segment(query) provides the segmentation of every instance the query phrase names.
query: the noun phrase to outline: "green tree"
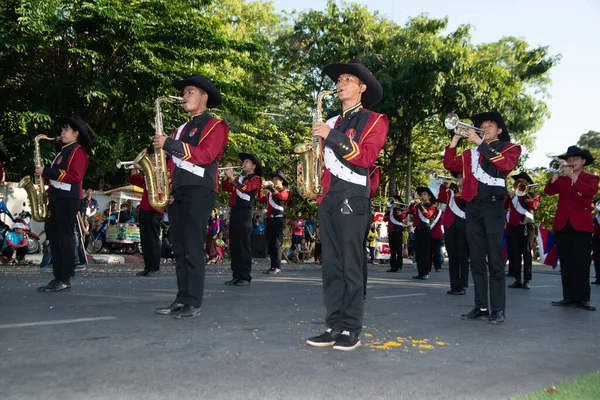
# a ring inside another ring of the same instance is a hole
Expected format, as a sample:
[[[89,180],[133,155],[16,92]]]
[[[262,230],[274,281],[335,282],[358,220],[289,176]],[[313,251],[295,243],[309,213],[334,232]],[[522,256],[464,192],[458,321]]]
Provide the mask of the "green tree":
[[[594,162],[591,166],[586,166],[586,172],[594,174],[600,177],[600,132],[591,130],[585,134],[581,135],[576,145],[581,148],[589,150],[594,158]]]

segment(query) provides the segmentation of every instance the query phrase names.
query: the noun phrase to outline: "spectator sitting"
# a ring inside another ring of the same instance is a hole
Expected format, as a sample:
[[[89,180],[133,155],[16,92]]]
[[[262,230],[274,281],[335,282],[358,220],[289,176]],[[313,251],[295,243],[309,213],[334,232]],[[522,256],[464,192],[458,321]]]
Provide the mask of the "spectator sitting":
[[[307,261],[310,256],[310,251],[308,247],[304,238],[303,237],[297,245],[297,250],[299,261],[303,262]]]
[[[254,214],[254,216],[252,222],[252,232],[253,234],[262,235],[265,233],[265,226],[263,222],[262,223],[261,218],[259,214]]]
[[[27,253],[27,238],[24,232],[24,226],[20,223],[14,223],[11,228],[13,230],[7,233],[2,248],[3,263],[15,264],[17,262],[21,263],[25,261],[25,257]],[[16,254],[16,260],[14,259]]]
[[[287,248],[287,246],[282,253],[284,260],[285,260],[289,263],[296,263],[298,262],[298,258],[295,250],[291,247]]]
[[[130,222],[131,218],[131,213],[129,209],[129,205],[127,203],[123,203],[122,205],[121,203],[121,207],[118,219],[119,224],[120,223],[126,223]]]

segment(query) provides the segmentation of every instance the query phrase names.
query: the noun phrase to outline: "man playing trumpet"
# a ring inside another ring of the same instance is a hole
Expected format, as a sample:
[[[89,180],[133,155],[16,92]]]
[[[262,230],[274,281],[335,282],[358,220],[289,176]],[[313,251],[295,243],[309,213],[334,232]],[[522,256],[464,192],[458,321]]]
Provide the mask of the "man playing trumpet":
[[[407,217],[408,211],[401,209],[406,206],[401,201],[400,196],[394,195],[387,202],[388,209],[383,219],[387,224],[390,253],[390,269],[386,272],[401,272],[403,265],[402,243],[403,231],[403,226],[402,221]]]
[[[484,133],[482,138],[475,129],[469,129],[467,138],[469,142],[477,146],[465,151],[460,155],[456,156],[456,147],[462,136],[456,133],[445,151],[443,166],[451,171],[464,173],[462,197],[467,203],[466,210],[466,234],[471,260],[471,268],[475,289],[475,307],[468,313],[461,316],[466,320],[488,318],[490,323],[495,324],[503,323],[505,319],[505,277],[502,253],[502,243],[504,227],[504,196],[508,195],[505,178],[515,167],[521,153],[521,147],[512,143],[502,115],[497,112],[487,112],[474,115],[470,118],[479,132]],[[491,314],[488,305],[488,265],[489,267],[489,281]]]

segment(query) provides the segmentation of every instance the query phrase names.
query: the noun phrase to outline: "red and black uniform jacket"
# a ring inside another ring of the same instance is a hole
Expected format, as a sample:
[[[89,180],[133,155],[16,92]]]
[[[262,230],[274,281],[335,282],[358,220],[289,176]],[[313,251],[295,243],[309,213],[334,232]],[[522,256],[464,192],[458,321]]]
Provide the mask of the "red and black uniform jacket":
[[[487,201],[501,199],[508,194],[505,184],[500,186],[489,185],[478,180],[473,173],[472,162],[472,149],[466,150],[460,155],[456,157],[456,148],[446,147],[443,164],[446,169],[455,172],[462,172],[464,177],[462,193],[462,197],[466,202],[470,202],[476,198],[482,201]],[[501,142],[497,140],[488,143],[484,141],[477,148],[480,154],[478,166],[491,177],[505,180],[507,175],[514,169],[517,164],[521,151],[521,146],[508,142]]]
[[[149,202],[148,193],[145,183],[145,177],[143,172],[137,173],[139,174],[129,176],[129,182],[134,185],[144,188],[140,205],[140,209],[143,210],[156,212],[164,214],[164,210],[160,209],[156,209],[151,206]]]
[[[272,218],[283,218],[285,213],[285,207],[291,196],[290,190],[284,187],[283,187],[281,191],[276,191],[273,187],[268,187],[269,193],[265,195],[262,191],[258,192],[260,193],[259,202],[268,205],[267,210],[267,219]],[[275,207],[272,205],[275,204]]]
[[[425,218],[429,220],[435,215],[437,211],[437,207],[429,202],[426,203],[413,204],[409,207],[408,214],[412,216],[413,222],[413,227],[425,226],[429,229],[429,222],[425,222],[420,219],[418,213],[419,209]]]
[[[526,216],[518,212],[513,203],[513,198],[507,198],[507,206],[509,214],[507,223],[508,225],[517,226],[521,224],[529,223],[533,223],[534,221]],[[530,211],[533,215],[533,211],[537,209],[539,205],[540,199],[540,195],[534,195],[533,197],[526,195],[522,196],[515,196],[519,199],[519,203],[525,210]]]
[[[383,217],[383,221],[387,222],[387,227],[388,233],[397,231],[401,232],[403,231],[403,227],[402,223],[407,216],[409,211],[402,211],[398,208],[391,208],[386,211]],[[401,223],[400,224],[394,223],[389,215],[393,212],[394,220]]]
[[[262,190],[262,180],[260,176],[253,174],[245,176],[236,178],[232,183],[226,177],[222,181],[222,190],[226,192],[231,192],[231,194],[228,205],[233,209],[245,208],[252,209],[252,199]]]
[[[563,229],[569,220],[573,228],[578,231],[593,232],[592,199],[594,195],[598,192],[599,177],[582,171],[579,174],[574,184],[570,178],[565,176],[561,176],[553,183],[549,180],[544,189],[544,192],[549,195],[559,194],[558,205],[553,224],[553,230],[556,231]]]
[[[227,143],[229,129],[226,122],[215,118],[206,111],[198,115],[192,116],[189,121],[175,130],[174,138],[167,138],[162,148],[170,154],[169,167],[171,174],[172,188],[173,192],[182,186],[190,185],[206,187],[216,192],[218,188],[218,165],[222,155],[222,151]]]
[[[336,199],[342,200],[353,197],[362,197],[369,198],[370,194],[369,169],[373,166],[379,155],[380,151],[386,142],[388,129],[388,120],[387,116],[363,109],[360,103],[354,107],[345,111],[343,115],[337,119],[327,138],[324,142],[324,171],[321,183],[325,192],[316,201],[320,204],[325,196],[332,196]],[[328,151],[333,151],[332,158],[328,158]]]
[[[446,205],[443,217],[442,216],[444,228],[450,228],[453,224],[456,218],[462,218],[457,216],[454,212],[450,207],[450,202],[452,189],[442,184],[437,198],[438,202]],[[464,213],[466,208],[466,201],[462,197],[462,192],[454,193],[454,201],[460,210]]]
[[[61,198],[76,198],[81,200],[83,198],[82,185],[83,179],[88,167],[88,158],[85,149],[77,143],[73,142],[62,147],[62,151],[58,153],[50,167],[45,167],[42,174],[44,178],[49,179],[49,198],[53,200]]]

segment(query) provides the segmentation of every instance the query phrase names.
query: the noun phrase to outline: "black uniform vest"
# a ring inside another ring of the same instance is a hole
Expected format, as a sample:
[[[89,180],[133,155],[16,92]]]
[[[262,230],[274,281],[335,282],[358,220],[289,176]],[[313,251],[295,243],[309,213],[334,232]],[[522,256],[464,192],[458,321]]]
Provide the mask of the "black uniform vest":
[[[82,192],[82,181],[75,183],[63,183],[70,186],[70,190],[64,190],[56,188],[49,181],[49,195],[51,200],[55,200],[59,198],[75,198],[79,199]],[[62,149],[55,159],[51,166],[51,167],[66,171],[68,169],[71,158],[75,150],[81,147],[78,143],[74,143]],[[59,186],[64,182],[58,182]]]
[[[476,198],[486,201],[490,200],[493,197],[500,198],[508,194],[506,186],[492,186],[479,182]],[[480,165],[483,170],[492,177],[506,179],[506,175],[500,172],[492,162],[480,154],[480,158],[481,162]],[[510,142],[493,141],[488,145],[498,152],[501,152]],[[471,166],[465,166],[465,168],[471,168]]]
[[[232,210],[237,209],[252,209],[252,201],[256,195],[258,191],[253,191],[242,193],[250,196],[250,200],[245,200],[240,197],[237,193],[235,186],[234,187],[234,193],[236,197],[235,203],[232,207]],[[244,176],[242,182],[242,186],[252,178],[257,175],[253,174],[249,174],[251,175]]]

